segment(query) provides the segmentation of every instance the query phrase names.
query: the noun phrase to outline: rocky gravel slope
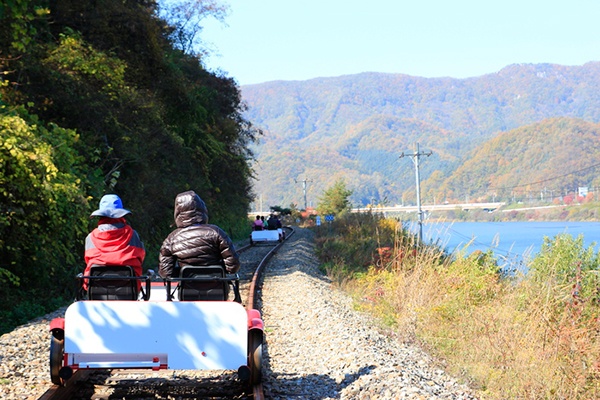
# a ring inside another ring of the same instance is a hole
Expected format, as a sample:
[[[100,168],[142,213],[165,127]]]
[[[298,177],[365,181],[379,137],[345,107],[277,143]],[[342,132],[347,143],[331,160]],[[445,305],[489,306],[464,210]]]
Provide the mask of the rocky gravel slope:
[[[432,358],[416,347],[401,343],[377,330],[377,324],[366,315],[353,310],[351,298],[334,288],[318,269],[318,261],[314,255],[312,233],[307,230],[297,230],[286,249],[278,253],[270,263],[262,290],[263,316],[267,331],[266,335],[265,372],[264,380],[265,396],[270,399],[474,399],[474,394],[438,367]]]

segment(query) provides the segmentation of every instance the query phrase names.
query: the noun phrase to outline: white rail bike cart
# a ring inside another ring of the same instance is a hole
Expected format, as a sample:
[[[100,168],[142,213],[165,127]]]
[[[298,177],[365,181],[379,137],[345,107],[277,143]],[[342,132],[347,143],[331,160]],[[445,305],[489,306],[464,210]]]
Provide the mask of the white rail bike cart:
[[[238,378],[253,385],[261,381],[263,323],[259,310],[243,308],[241,302],[237,275],[225,275],[221,266],[181,268],[181,277],[156,282],[152,271],[145,277],[133,277],[133,269],[126,273],[122,267],[101,266],[103,271],[92,271],[89,276],[78,275],[79,283],[88,280],[89,287],[85,297],[79,291],[78,300],[67,308],[64,318],[57,318],[51,321],[50,371],[52,383],[64,385],[77,369],[168,369],[237,370]],[[228,300],[230,288],[234,288],[234,301]],[[138,290],[140,280],[145,281]]]
[[[285,239],[285,235],[282,228],[279,228],[275,230],[270,230],[252,231],[250,239],[250,245],[253,245],[257,243],[281,242]]]

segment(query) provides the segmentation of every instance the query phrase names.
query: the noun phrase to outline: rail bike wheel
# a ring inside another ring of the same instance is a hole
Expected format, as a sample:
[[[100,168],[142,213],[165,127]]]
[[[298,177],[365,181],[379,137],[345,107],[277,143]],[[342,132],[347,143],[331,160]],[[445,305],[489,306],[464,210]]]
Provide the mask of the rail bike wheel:
[[[251,383],[256,384],[260,383],[262,378],[262,347],[263,341],[262,332],[251,332],[250,337],[250,343],[249,352],[251,375]]]
[[[59,372],[62,366],[63,361],[64,349],[64,341],[53,336],[51,337],[50,352],[50,371],[51,379],[52,383],[58,385],[62,385],[62,380],[59,375]]]

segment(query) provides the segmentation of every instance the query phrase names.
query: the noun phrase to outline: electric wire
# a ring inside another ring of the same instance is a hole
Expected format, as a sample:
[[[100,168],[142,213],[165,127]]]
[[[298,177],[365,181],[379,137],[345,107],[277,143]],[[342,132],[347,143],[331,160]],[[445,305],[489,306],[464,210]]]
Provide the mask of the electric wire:
[[[544,183],[562,178],[591,169],[598,167],[600,163],[596,163],[587,167],[577,170],[566,173],[558,176],[552,177],[542,180],[523,184],[511,186],[491,187],[490,186],[489,190],[504,190],[517,188],[537,185],[538,184]]]

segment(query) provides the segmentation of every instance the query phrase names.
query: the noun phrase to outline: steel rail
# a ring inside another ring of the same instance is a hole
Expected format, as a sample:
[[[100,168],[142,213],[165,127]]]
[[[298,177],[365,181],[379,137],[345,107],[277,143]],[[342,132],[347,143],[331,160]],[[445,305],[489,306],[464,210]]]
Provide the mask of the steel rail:
[[[78,383],[82,381],[86,381],[93,372],[92,370],[85,369],[77,370],[64,386],[57,385],[55,384],[42,395],[38,400],[68,400],[72,398],[75,393],[76,395],[78,388]]]
[[[252,309],[256,308],[255,305],[255,298],[258,298],[259,283],[261,278],[264,267],[289,237],[291,237],[295,232],[293,228],[289,227],[291,231],[290,235],[286,235],[285,240],[281,242],[268,252],[266,256],[262,259],[255,271],[251,283],[247,303],[247,308]]]
[[[246,309],[257,309],[260,311],[256,300],[259,297],[260,283],[263,271],[265,266],[276,253],[283,245],[295,232],[293,228],[290,227],[286,228],[292,231],[289,234],[285,236],[285,239],[268,252],[258,265],[255,271],[251,282],[246,305]],[[260,383],[253,385],[252,389],[253,395],[253,400],[265,400],[262,380]]]

